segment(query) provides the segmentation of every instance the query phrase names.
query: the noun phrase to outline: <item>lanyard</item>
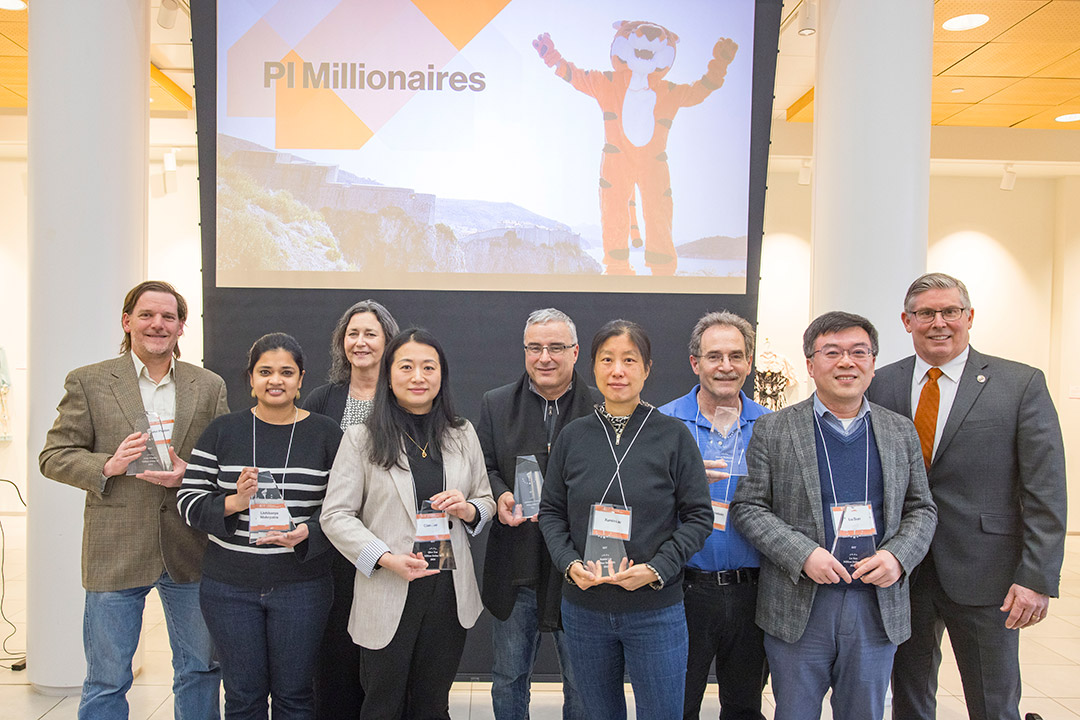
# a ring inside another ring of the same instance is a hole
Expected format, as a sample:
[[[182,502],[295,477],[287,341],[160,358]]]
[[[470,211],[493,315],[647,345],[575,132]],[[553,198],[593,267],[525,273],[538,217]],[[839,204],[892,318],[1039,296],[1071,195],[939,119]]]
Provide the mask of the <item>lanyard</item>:
[[[269,469],[267,471],[271,476],[278,490],[284,500],[284,482],[288,467],[298,414],[298,407],[294,413],[294,417],[285,459],[280,485]],[[252,429],[252,442],[253,460],[252,465],[258,470],[258,465],[256,459],[256,423],[257,415],[254,409],[252,411],[253,420]]]
[[[814,414],[815,425],[821,437],[828,470],[833,499],[833,506],[840,505],[837,497],[831,464],[827,448],[827,444],[816,411]],[[864,500],[864,504],[868,503],[869,450],[869,414],[863,416],[866,427],[866,450]]]
[[[599,410],[594,410],[594,412],[603,426],[606,440],[607,439],[612,456],[615,462],[615,472],[606,487],[600,503],[604,502],[613,482],[618,478],[618,481],[623,507],[628,507],[626,500],[620,472],[621,463],[622,464],[651,414],[654,408],[650,407],[649,411],[636,432],[620,459],[616,454],[610,436],[607,431],[607,426],[600,414]]]
[[[731,465],[728,469],[734,471],[735,455],[737,453],[741,436],[741,415],[735,425],[735,434]],[[695,439],[700,449],[701,445],[699,431],[698,420],[704,420],[698,407],[695,422]],[[723,503],[730,503],[730,498],[731,473],[729,471],[723,499]]]

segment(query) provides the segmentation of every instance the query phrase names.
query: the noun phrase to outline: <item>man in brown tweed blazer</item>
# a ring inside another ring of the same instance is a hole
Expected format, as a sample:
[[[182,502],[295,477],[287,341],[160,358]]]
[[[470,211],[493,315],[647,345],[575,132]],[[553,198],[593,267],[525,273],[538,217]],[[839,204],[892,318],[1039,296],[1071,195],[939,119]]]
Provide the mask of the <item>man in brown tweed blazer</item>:
[[[146,281],[132,289],[125,299],[121,321],[125,334],[119,357],[76,369],[67,376],[58,416],[38,460],[43,476],[86,491],[82,556],[82,579],[86,594],[83,635],[87,667],[78,718],[116,720],[128,717],[126,694],[132,682],[131,662],[138,643],[145,595],[156,586],[164,609],[173,656],[176,719],[218,719],[220,674],[199,606],[199,570],[206,537],[184,524],[176,509],[176,496],[192,447],[211,420],[228,411],[224,381],[213,372],[175,360],[188,309],[183,297],[167,282]],[[147,435],[137,431],[149,411],[161,417],[160,454],[171,459],[171,469],[128,475],[129,466],[147,448]]]

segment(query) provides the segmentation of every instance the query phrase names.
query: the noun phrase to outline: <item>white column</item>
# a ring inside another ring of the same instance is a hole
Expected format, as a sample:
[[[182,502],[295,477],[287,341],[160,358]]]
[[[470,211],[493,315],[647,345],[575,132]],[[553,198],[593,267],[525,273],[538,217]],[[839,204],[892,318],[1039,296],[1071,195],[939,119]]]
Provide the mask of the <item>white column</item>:
[[[910,353],[911,346],[899,318],[903,295],[909,283],[926,269],[929,182],[931,69],[933,25],[933,0],[819,0],[819,14],[816,85],[814,103],[814,163],[811,309],[814,316],[830,310],[846,310],[867,316],[880,331],[882,350],[878,365]]]
[[[41,477],[35,461],[54,420],[66,373],[76,367],[116,356],[122,336],[120,317],[124,294],[144,277],[148,195],[149,3],[144,0],[97,0],[90,2],[35,0],[29,10],[30,59],[29,65],[28,150],[30,255],[29,262],[29,380],[30,396],[28,446],[28,678],[36,690],[49,694],[66,694],[81,685],[85,673],[81,630],[84,594],[80,577],[83,492]]]

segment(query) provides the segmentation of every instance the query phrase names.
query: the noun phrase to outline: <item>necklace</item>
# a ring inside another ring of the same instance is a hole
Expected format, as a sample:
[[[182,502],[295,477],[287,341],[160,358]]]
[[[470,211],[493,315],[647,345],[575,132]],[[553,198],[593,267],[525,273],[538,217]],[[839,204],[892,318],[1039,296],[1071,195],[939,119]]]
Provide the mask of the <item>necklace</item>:
[[[407,431],[403,430],[402,431],[406,436],[421,452],[421,457],[426,459],[428,446],[430,443],[430,439],[422,448],[411,436]]]
[[[284,487],[283,487],[291,453],[291,447],[293,443],[299,408],[295,408],[291,431],[286,453],[285,462],[282,470],[281,483],[282,487],[279,488],[283,499]],[[254,467],[258,468],[256,457],[256,427],[257,411],[254,407],[252,410],[253,419],[252,430],[252,450],[253,454],[252,463]],[[273,473],[267,470],[274,482],[275,486],[278,486],[277,479],[273,477]]]

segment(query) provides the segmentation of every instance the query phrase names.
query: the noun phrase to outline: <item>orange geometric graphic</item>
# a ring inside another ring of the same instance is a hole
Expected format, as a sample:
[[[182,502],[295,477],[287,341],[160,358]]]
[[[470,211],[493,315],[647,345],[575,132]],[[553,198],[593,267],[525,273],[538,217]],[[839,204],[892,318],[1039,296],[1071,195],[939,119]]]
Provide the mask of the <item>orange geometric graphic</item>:
[[[413,3],[459,51],[504,8],[511,0],[412,0]]]
[[[275,147],[282,149],[296,148],[313,149],[360,149],[374,134],[339,97],[331,88],[303,88],[303,59],[293,50],[281,61],[286,64],[293,63],[295,70],[294,88],[289,88],[284,78],[275,81],[276,122],[275,129]]]

